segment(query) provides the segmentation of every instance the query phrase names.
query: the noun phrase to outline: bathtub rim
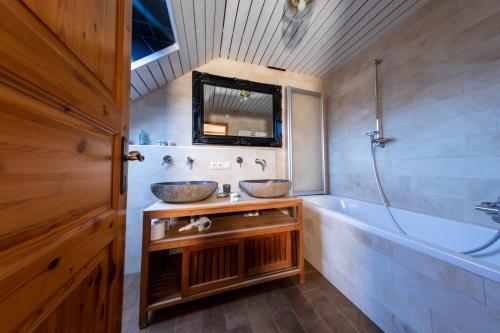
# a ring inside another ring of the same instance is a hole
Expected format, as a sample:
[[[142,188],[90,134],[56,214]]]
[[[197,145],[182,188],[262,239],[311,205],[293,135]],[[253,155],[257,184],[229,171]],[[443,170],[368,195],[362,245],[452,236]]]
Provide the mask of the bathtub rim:
[[[419,251],[425,254],[453,265],[467,271],[488,279],[500,284],[500,269],[495,265],[480,261],[481,260],[425,241],[408,236],[403,236],[385,229],[370,225],[338,211],[332,210],[311,202],[307,200],[307,197],[302,197],[304,205],[311,206],[326,214],[339,219],[357,228],[371,233],[394,242],[400,245],[407,246],[414,250]],[[365,203],[376,204],[370,202],[344,197],[347,199]],[[330,194],[325,196],[340,198],[345,198]],[[453,221],[457,223],[464,223],[459,221]],[[407,211],[412,213],[419,214],[411,211]]]

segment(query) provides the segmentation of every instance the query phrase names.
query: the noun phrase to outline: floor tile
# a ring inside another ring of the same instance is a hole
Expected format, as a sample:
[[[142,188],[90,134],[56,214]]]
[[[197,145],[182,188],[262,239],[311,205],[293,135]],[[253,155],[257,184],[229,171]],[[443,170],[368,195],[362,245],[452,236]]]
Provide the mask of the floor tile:
[[[122,323],[123,333],[234,333],[239,332],[266,333],[309,332],[313,333],[326,332],[339,332],[343,333],[356,332],[364,333],[381,332],[375,324],[367,317],[335,287],[310,265],[306,262],[306,283],[301,286],[295,278],[278,280],[214,296],[204,299],[156,311],[150,315],[150,325],[142,331],[138,326],[139,284],[139,274],[125,275],[124,290],[124,305]]]

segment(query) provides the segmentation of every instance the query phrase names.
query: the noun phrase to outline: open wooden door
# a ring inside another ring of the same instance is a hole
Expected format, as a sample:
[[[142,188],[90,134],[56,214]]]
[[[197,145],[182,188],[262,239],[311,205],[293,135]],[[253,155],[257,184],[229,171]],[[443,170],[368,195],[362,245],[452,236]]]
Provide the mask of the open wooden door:
[[[119,332],[121,324],[125,223],[125,195],[120,194],[121,146],[122,136],[127,136],[129,95],[131,2],[123,0],[1,0],[0,5],[0,332]]]

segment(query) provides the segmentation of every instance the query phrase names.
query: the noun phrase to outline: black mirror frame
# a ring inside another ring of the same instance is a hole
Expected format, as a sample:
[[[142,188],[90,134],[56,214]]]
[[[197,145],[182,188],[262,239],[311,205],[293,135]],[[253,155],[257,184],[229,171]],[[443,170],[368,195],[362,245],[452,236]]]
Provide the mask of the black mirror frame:
[[[267,84],[234,78],[230,78],[194,71],[192,73],[192,144],[209,144],[230,145],[251,146],[274,147],[282,147],[282,87],[278,85]],[[216,86],[269,94],[273,95],[273,137],[267,138],[252,137],[207,135],[203,134],[203,130],[204,108],[203,104],[204,98],[204,84],[208,84]]]

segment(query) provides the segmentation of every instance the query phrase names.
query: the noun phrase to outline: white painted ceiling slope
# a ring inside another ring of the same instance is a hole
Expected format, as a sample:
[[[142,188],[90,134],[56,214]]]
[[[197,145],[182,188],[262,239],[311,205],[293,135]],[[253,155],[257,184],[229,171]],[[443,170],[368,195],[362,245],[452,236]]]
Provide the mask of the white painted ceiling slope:
[[[426,0],[314,0],[312,10],[302,22],[292,22],[284,14],[284,5],[286,0],[170,0],[177,32],[179,50],[132,71],[131,76],[131,99],[135,99],[157,89],[172,80],[199,67],[213,59],[222,58],[264,66],[283,68],[287,71],[323,78],[355,53],[361,50],[419,7]]]

